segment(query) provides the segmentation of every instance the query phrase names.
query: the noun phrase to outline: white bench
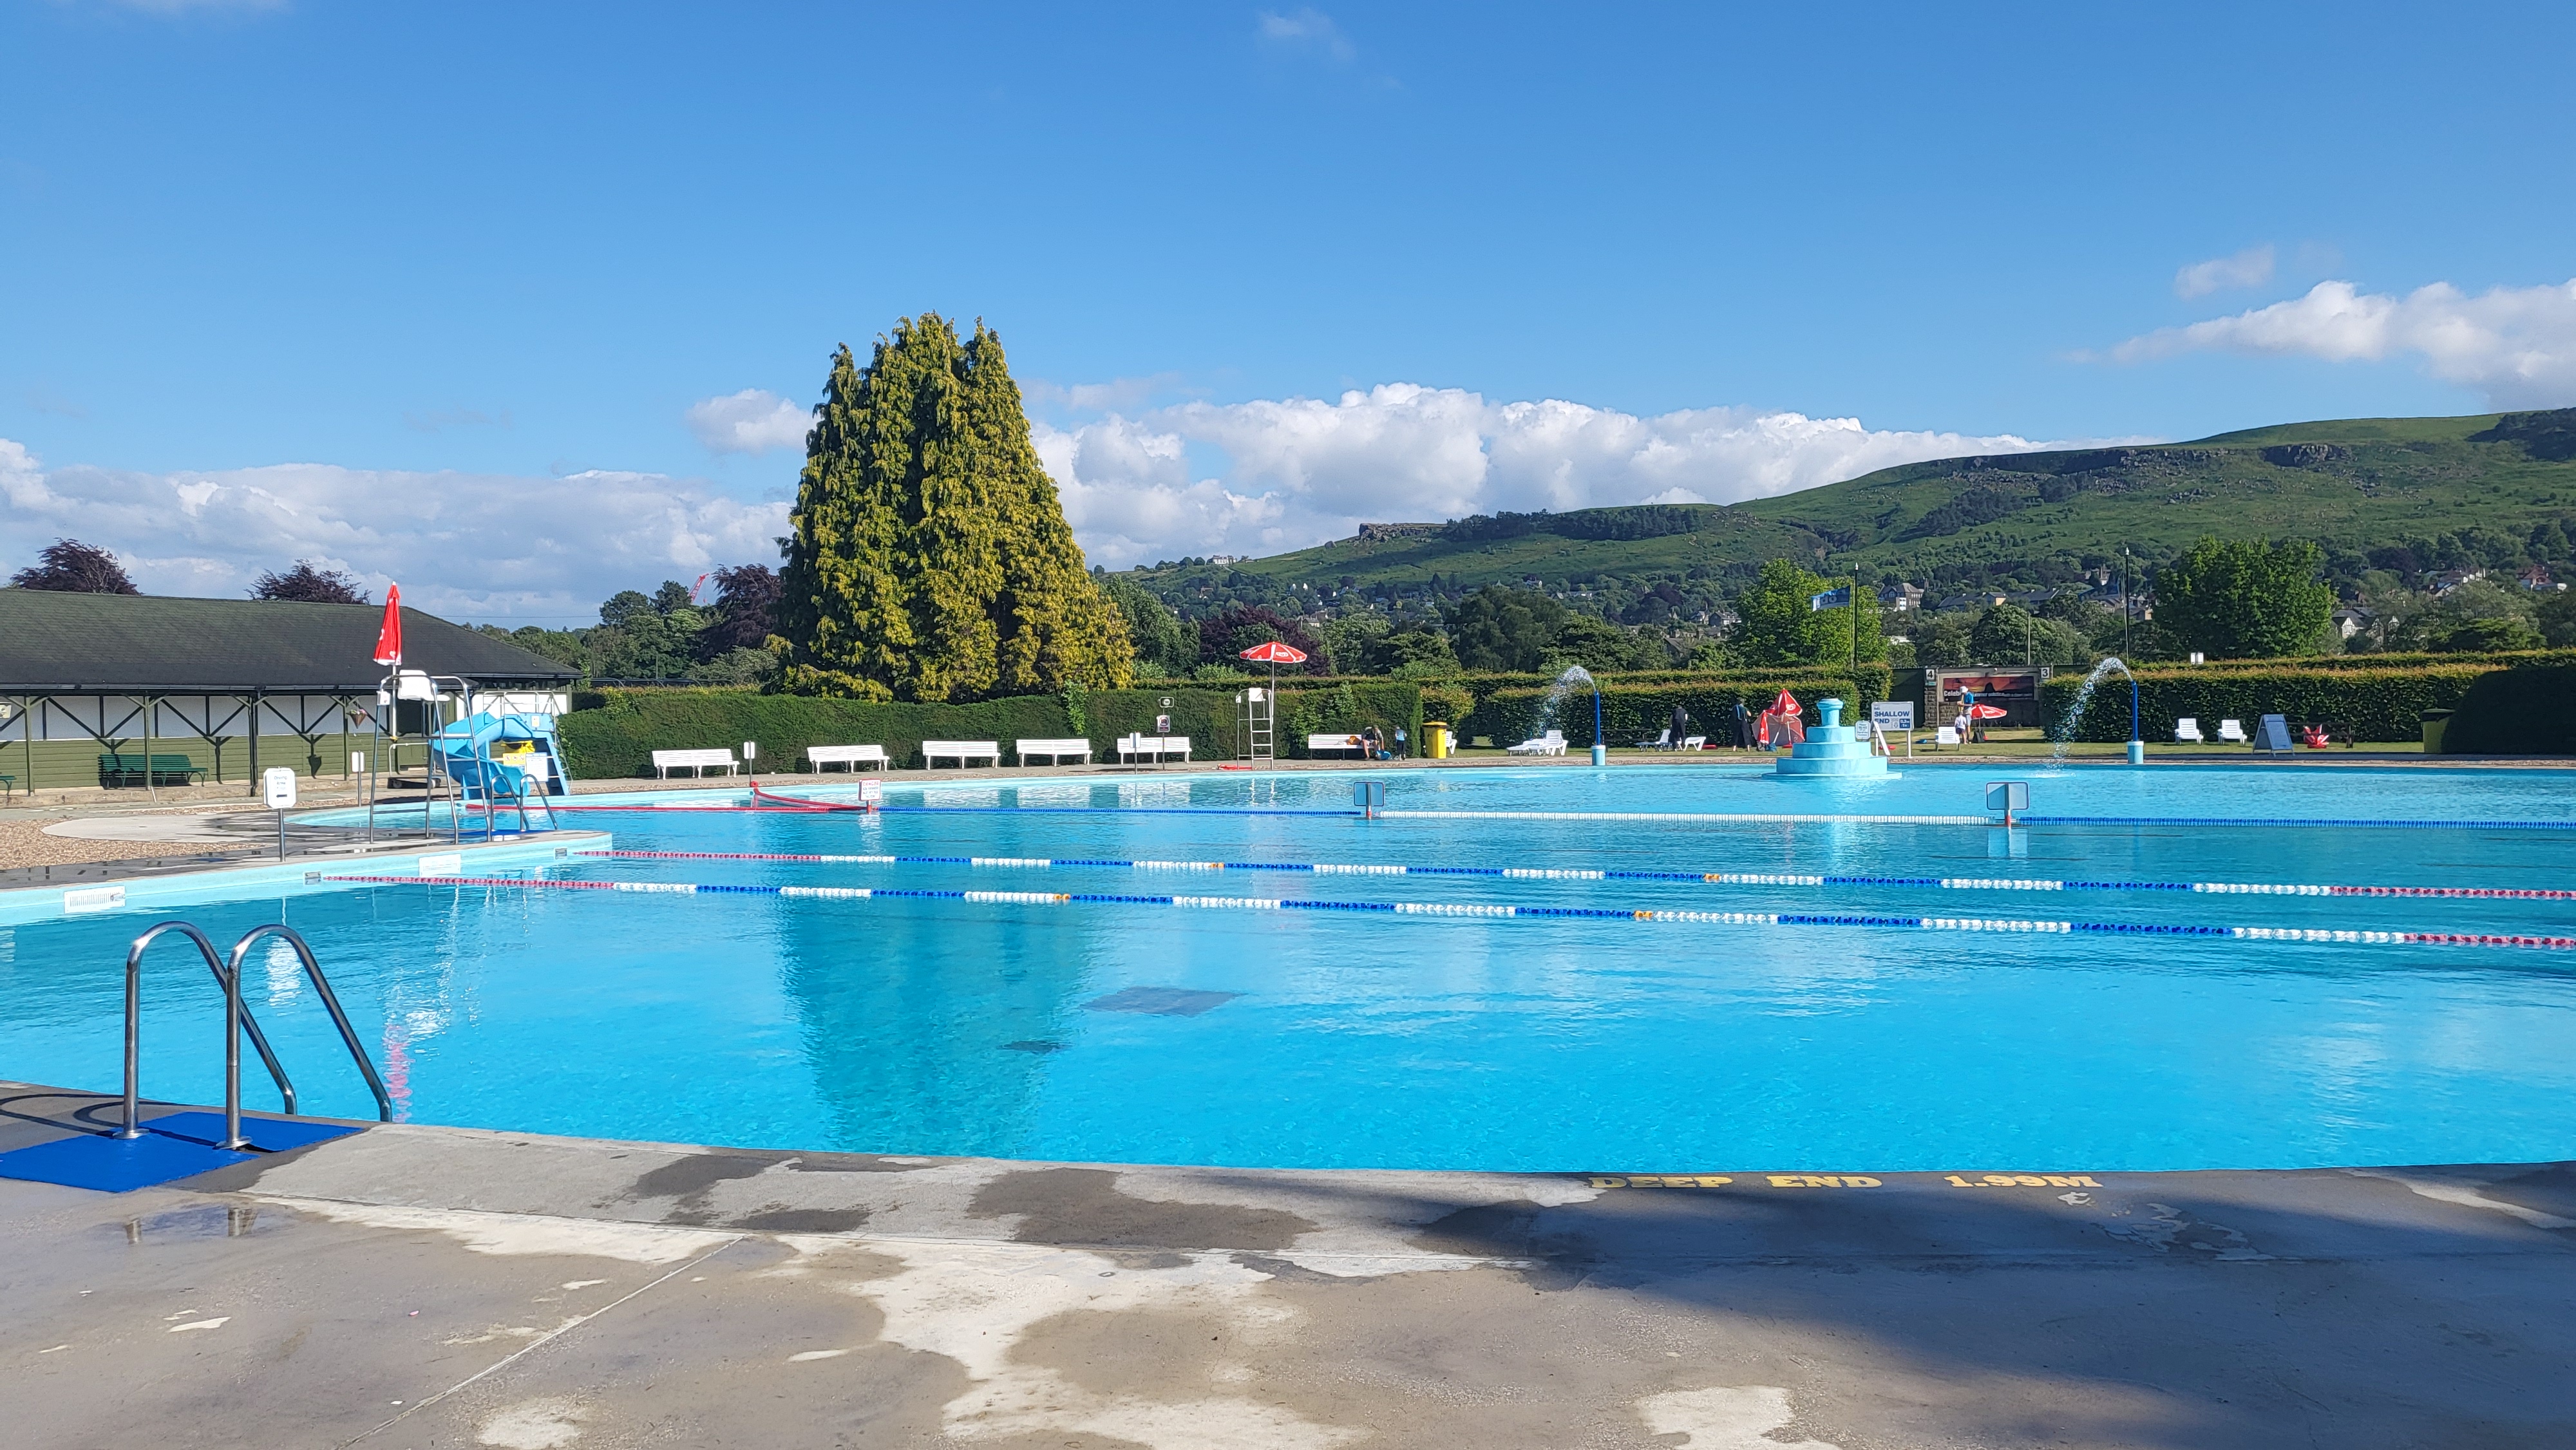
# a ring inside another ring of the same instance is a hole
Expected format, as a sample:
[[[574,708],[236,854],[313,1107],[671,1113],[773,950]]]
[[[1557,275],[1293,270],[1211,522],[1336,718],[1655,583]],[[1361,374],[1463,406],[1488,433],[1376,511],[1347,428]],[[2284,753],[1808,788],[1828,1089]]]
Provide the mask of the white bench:
[[[995,766],[1000,765],[1001,752],[997,741],[954,741],[926,740],[920,743],[925,769],[934,768],[939,758],[955,758],[960,769],[966,768],[970,760],[980,758]]]
[[[1315,733],[1306,736],[1306,748],[1310,756],[1346,751],[1357,757],[1365,758],[1367,747],[1359,735],[1351,733]]]
[[[1115,743],[1122,764],[1149,756],[1158,763],[1175,754],[1187,763],[1191,755],[1191,742],[1188,736],[1157,736],[1138,733],[1123,737]]]
[[[1047,756],[1050,764],[1061,764],[1065,756],[1072,756],[1087,764],[1091,748],[1090,742],[1083,738],[1061,738],[1025,739],[1015,741],[1017,756],[1023,765],[1029,764],[1032,756]]]
[[[889,768],[890,760],[881,744],[854,744],[849,745],[811,745],[806,748],[805,755],[818,773],[831,763],[841,763],[854,773],[866,764],[882,769]]]
[[[708,768],[722,767],[730,774],[739,773],[740,765],[729,748],[706,749],[652,750],[651,758],[657,777],[666,778],[670,769],[689,768],[701,777]]]

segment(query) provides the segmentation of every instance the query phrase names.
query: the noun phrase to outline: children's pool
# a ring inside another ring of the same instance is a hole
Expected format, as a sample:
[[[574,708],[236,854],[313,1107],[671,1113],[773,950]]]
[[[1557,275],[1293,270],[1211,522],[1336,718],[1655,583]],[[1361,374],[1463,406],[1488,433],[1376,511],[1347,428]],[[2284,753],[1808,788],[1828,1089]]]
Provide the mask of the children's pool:
[[[192,918],[221,941],[282,918],[311,939],[411,1121],[666,1141],[1068,1160],[1543,1170],[2163,1169],[2576,1159],[2576,949],[2406,940],[2405,935],[2576,938],[2576,901],[2557,897],[2286,894],[2115,886],[2429,887],[2560,894],[2576,882],[2576,777],[2562,771],[2170,767],[2006,771],[1915,762],[1884,783],[1786,782],[1742,765],[1381,771],[1390,810],[1521,814],[1356,817],[1349,774],[1179,774],[889,785],[882,815],[661,809],[745,801],[742,792],[672,792],[572,818],[634,854],[575,856],[528,875],[546,881],[756,888],[650,892],[509,884],[327,883],[270,896],[0,928],[0,1076],[103,1090],[117,1086],[124,947],[151,920]],[[146,965],[145,1092],[199,1102],[219,1097],[219,999],[194,958],[169,942]],[[289,954],[252,958],[248,996],[314,1112],[372,1117],[372,1107]],[[1984,783],[2028,779],[2035,824],[2008,833],[1982,824]],[[1262,865],[1407,866],[1407,873],[1244,869]],[[1601,813],[1802,817],[1765,820],[1606,819]],[[251,1057],[247,1104],[276,1101]]]

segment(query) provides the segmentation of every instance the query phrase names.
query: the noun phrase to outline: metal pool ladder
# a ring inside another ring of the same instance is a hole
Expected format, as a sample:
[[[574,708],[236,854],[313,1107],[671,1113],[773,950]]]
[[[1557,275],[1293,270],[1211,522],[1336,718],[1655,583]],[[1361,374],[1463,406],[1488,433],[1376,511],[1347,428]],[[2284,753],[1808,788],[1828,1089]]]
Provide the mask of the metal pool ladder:
[[[279,936],[292,945],[376,1101],[381,1121],[392,1121],[391,1101],[377,1070],[364,1049],[308,943],[291,928],[279,922],[254,928],[235,943],[227,963],[202,931],[188,921],[170,920],[152,926],[131,943],[125,969],[123,1120],[116,1138],[137,1139],[144,1133],[139,1118],[140,967],[147,948],[164,933],[180,932],[196,945],[225,997],[225,1138],[218,1147],[237,1152],[249,1146],[241,1130],[240,1043],[246,1032],[280,1092],[286,1115],[298,1115],[296,1092],[278,1059],[241,997],[241,970],[248,948],[262,937]]]

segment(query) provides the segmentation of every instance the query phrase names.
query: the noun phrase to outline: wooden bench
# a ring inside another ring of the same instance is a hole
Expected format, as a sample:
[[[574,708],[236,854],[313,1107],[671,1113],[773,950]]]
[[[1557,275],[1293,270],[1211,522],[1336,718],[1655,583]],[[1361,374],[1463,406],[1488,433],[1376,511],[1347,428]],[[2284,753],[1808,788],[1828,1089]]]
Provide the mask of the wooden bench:
[[[1017,756],[1023,765],[1028,764],[1033,756],[1047,756],[1050,764],[1061,764],[1065,756],[1073,756],[1083,763],[1087,763],[1092,748],[1090,742],[1083,738],[1045,738],[1041,739],[1020,739],[1015,742]]]
[[[840,763],[854,773],[864,765],[872,764],[880,769],[888,769],[890,762],[882,744],[854,744],[850,745],[811,745],[806,748],[805,755],[818,773],[830,763]]]
[[[964,770],[971,760],[981,758],[998,768],[1002,753],[997,741],[953,741],[925,740],[920,744],[925,769],[935,768],[937,759],[948,758],[956,760],[959,769]]]
[[[202,783],[207,773],[203,768],[194,767],[186,754],[143,754],[107,753],[97,757],[102,787]]]
[[[1333,734],[1318,733],[1306,735],[1306,748],[1309,755],[1314,756],[1335,752],[1350,752],[1354,757],[1365,758],[1367,751],[1365,743],[1359,735],[1350,733]]]
[[[739,773],[740,764],[729,748],[653,750],[650,757],[658,778],[666,778],[670,769],[688,768],[701,777],[708,768],[723,767],[728,774]]]
[[[1190,758],[1191,742],[1188,736],[1157,736],[1138,733],[1123,737],[1116,743],[1121,764],[1149,756],[1158,764],[1175,754],[1186,763]]]

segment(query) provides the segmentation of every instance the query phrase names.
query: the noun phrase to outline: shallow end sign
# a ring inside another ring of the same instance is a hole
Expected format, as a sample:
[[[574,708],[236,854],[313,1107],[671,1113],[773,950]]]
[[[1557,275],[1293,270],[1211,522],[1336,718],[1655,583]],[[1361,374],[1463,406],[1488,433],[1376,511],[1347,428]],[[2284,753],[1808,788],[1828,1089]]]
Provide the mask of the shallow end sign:
[[[1909,732],[1915,729],[1915,704],[1911,701],[1880,701],[1870,705],[1870,720],[1879,732]]]
[[[293,769],[288,767],[273,767],[265,770],[262,776],[264,805],[273,809],[289,809],[297,805],[297,778]]]

